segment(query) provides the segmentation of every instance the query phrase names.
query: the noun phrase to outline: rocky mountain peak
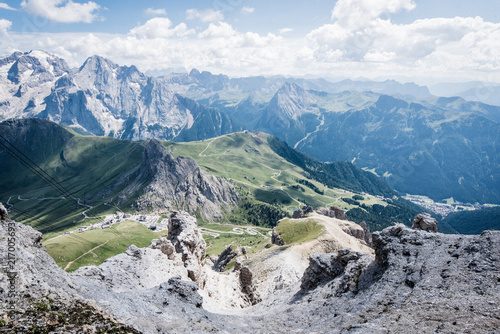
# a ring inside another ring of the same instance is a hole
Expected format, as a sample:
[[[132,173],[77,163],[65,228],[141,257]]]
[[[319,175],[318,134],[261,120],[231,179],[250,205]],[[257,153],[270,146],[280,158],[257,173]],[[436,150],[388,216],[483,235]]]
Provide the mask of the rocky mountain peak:
[[[181,177],[199,170],[199,166],[193,159],[181,157],[175,158],[169,153],[160,141],[156,139],[151,139],[145,147],[143,165],[151,174],[161,178],[167,177],[167,172],[170,176],[169,177],[181,178]]]
[[[285,118],[296,120],[304,114],[317,112],[316,101],[309,93],[295,83],[289,83],[287,82],[280,88],[271,100],[268,107],[269,112],[276,113]]]
[[[62,59],[39,50],[34,50],[23,54],[23,53],[16,52],[2,61],[6,65],[13,61],[13,63],[8,72],[7,76],[10,81],[15,84],[20,84],[29,81],[35,80],[39,83],[48,82],[69,72],[69,67],[66,62]]]
[[[119,65],[106,58],[96,55],[89,57],[80,68],[79,70],[82,71],[97,71],[101,72],[103,71],[107,72],[108,71],[112,71],[120,67],[119,66]]]
[[[388,95],[381,95],[375,104],[376,107],[380,109],[391,110],[393,109],[408,108],[409,104],[406,101],[399,99],[393,97]]]
[[[189,72],[189,76],[195,78],[200,76],[201,75],[200,71],[195,68],[194,68]]]
[[[229,87],[230,80],[228,76],[221,74],[215,75],[210,72],[206,71],[201,72],[196,69],[192,69],[189,74],[189,76],[193,82],[194,82],[198,85],[203,87],[207,91],[215,91],[213,92],[221,91]]]
[[[133,203],[138,210],[161,212],[176,209],[192,212],[199,212],[204,218],[218,219],[222,217],[222,208],[230,210],[232,205],[237,201],[238,196],[233,186],[227,182],[203,171],[193,159],[181,157],[174,158],[166,149],[160,141],[154,139],[149,141],[143,153],[143,161],[137,168],[132,170],[121,178],[114,187],[118,187],[127,181],[127,186],[121,193],[122,201],[126,201],[141,187],[147,184],[143,189],[141,198]]]

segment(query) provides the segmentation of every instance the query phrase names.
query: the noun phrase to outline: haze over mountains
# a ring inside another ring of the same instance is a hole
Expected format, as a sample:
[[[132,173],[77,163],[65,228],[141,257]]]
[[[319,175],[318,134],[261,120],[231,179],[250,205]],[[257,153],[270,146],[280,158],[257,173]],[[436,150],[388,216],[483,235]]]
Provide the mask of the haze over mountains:
[[[290,145],[323,161],[350,161],[383,177],[398,191],[426,195],[438,201],[450,197],[465,202],[500,203],[499,135],[500,107],[469,101],[459,97],[441,98],[432,96],[427,88],[413,84],[401,84],[394,81],[376,82],[363,82],[347,80],[335,83],[320,79],[299,79],[279,77],[234,78],[193,70],[188,74],[172,74],[158,78],[148,77],[133,67],[120,66],[99,56],[90,57],[79,69],[70,69],[63,60],[40,51],[34,51],[25,54],[17,53],[0,60],[1,86],[0,121],[16,118],[37,117],[51,120],[69,126],[82,133],[136,140],[155,138],[177,141],[201,140],[240,130],[263,131],[278,136]]]

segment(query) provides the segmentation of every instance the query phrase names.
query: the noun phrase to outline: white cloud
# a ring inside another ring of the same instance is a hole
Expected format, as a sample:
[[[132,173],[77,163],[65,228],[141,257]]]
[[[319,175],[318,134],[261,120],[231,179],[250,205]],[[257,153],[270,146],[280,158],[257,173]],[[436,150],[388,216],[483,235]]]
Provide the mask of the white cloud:
[[[0,3],[0,9],[12,10],[13,11],[17,11],[19,10],[12,7],[5,3]]]
[[[154,39],[157,38],[184,37],[196,32],[192,29],[188,29],[185,23],[181,23],[178,25],[172,28],[172,22],[167,18],[157,17],[147,21],[144,25],[139,26],[131,30],[129,34],[138,38]]]
[[[208,9],[203,11],[199,11],[196,9],[188,9],[190,10],[186,10],[186,17],[189,21],[190,20],[198,19],[203,22],[215,22],[222,21],[224,18],[223,14],[219,11],[216,11],[212,9]]]
[[[241,11],[243,14],[250,14],[254,13],[255,9],[256,8],[250,7],[245,6],[245,7],[242,8]]]
[[[8,34],[8,32],[12,25],[12,22],[8,20],[2,19],[0,19],[0,34],[4,36],[7,36]]]
[[[145,15],[150,16],[163,16],[167,14],[166,9],[163,8],[159,9],[149,8],[144,11],[144,13]]]
[[[90,1],[86,3],[76,3],[71,0],[23,0],[21,4],[22,8],[31,13],[45,17],[50,20],[57,22],[68,23],[74,23],[79,22],[90,23],[99,18],[95,12],[101,8],[97,3]]]
[[[227,38],[236,35],[236,32],[231,25],[225,22],[220,22],[216,24],[210,23],[209,27],[198,35],[201,38]]]
[[[415,8],[415,5],[412,0],[379,0],[375,1],[371,0],[338,0],[332,12],[332,20],[337,20],[340,26],[351,29],[357,27],[365,25],[369,22],[379,17],[384,13],[395,13],[402,9],[411,10]]]
[[[294,30],[291,28],[283,28],[279,30],[279,33],[282,34],[289,33],[287,32],[291,32]]]
[[[34,47],[57,53],[73,64],[81,64],[87,56],[98,54],[124,65],[136,65],[142,70],[169,68],[195,68],[236,76],[262,75],[315,76],[325,77],[332,76],[383,78],[393,78],[401,75],[426,78],[465,78],[469,80],[500,81],[500,23],[485,22],[481,17],[439,18],[420,20],[407,24],[395,24],[385,14],[400,9],[411,8],[412,1],[382,1],[385,6],[376,6],[370,2],[339,0],[337,5],[358,3],[356,17],[364,18],[358,23],[352,24],[337,17],[333,22],[314,29],[305,37],[287,33],[292,30],[284,27],[279,34],[260,34],[250,31],[238,31],[228,23],[218,19],[203,30],[197,32],[183,23],[175,25],[166,17],[156,17],[133,29],[127,34],[63,34],[51,33],[23,34],[10,31],[11,21],[0,20],[0,31],[8,34],[9,40],[0,38],[0,44],[4,50],[29,50]],[[199,12],[191,12],[193,18],[202,19]],[[359,8],[363,4],[370,8]]]

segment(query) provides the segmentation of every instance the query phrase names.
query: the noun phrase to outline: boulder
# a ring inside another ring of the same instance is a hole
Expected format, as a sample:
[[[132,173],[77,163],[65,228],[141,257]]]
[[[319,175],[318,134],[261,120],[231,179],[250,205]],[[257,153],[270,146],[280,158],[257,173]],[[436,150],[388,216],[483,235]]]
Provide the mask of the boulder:
[[[323,283],[328,282],[343,274],[345,275],[342,290],[346,289],[355,291],[357,288],[357,282],[362,270],[373,260],[373,257],[367,254],[353,251],[349,249],[344,249],[336,253],[312,253],[309,258],[310,263],[308,268],[306,269],[302,278],[301,289],[306,290],[313,289]]]
[[[160,249],[163,254],[167,255],[167,257],[171,260],[176,260],[177,258],[177,254],[174,246],[171,241],[164,237],[160,239],[153,239],[149,247],[153,249]]]
[[[333,211],[335,215],[335,218],[342,220],[348,220],[348,218],[344,210],[340,208],[333,206],[331,208],[330,206],[330,211]]]
[[[126,255],[133,257],[137,259],[141,259],[142,255],[141,249],[134,245],[130,245],[125,252]]]
[[[276,230],[276,226],[272,231],[271,240],[272,244],[275,244],[279,246],[283,246],[285,244],[279,233]]]
[[[340,208],[333,206],[332,205],[329,209],[327,208],[320,208],[316,209],[317,213],[328,217],[335,218],[342,220],[348,220],[348,219],[344,211]]]
[[[303,218],[304,216],[304,211],[300,209],[293,211],[293,213],[292,218],[296,219]]]
[[[163,289],[174,295],[179,299],[186,303],[192,304],[196,306],[197,308],[201,308],[203,302],[203,298],[198,292],[198,286],[193,282],[185,281],[180,277],[173,277],[168,280],[168,282],[165,282],[160,285],[159,289]]]
[[[437,220],[431,217],[431,215],[427,213],[420,213],[415,217],[412,225],[412,229],[423,230],[429,232],[438,232],[437,224],[438,224]]]

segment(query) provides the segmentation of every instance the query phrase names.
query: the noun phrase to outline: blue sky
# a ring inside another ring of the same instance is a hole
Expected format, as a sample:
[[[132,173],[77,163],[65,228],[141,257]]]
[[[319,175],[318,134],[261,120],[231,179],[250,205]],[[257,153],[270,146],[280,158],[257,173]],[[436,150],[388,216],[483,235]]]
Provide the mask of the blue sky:
[[[98,54],[124,65],[134,64],[142,70],[164,70],[187,71],[193,68],[236,76],[276,74],[333,78],[360,77],[375,79],[395,78],[404,81],[460,81],[475,80],[500,82],[500,1],[426,0],[311,0],[307,1],[259,0],[169,0],[165,1],[109,0],[40,0],[0,1],[0,54],[8,54],[16,50],[42,49],[65,58],[72,66],[79,66],[89,55]]]

